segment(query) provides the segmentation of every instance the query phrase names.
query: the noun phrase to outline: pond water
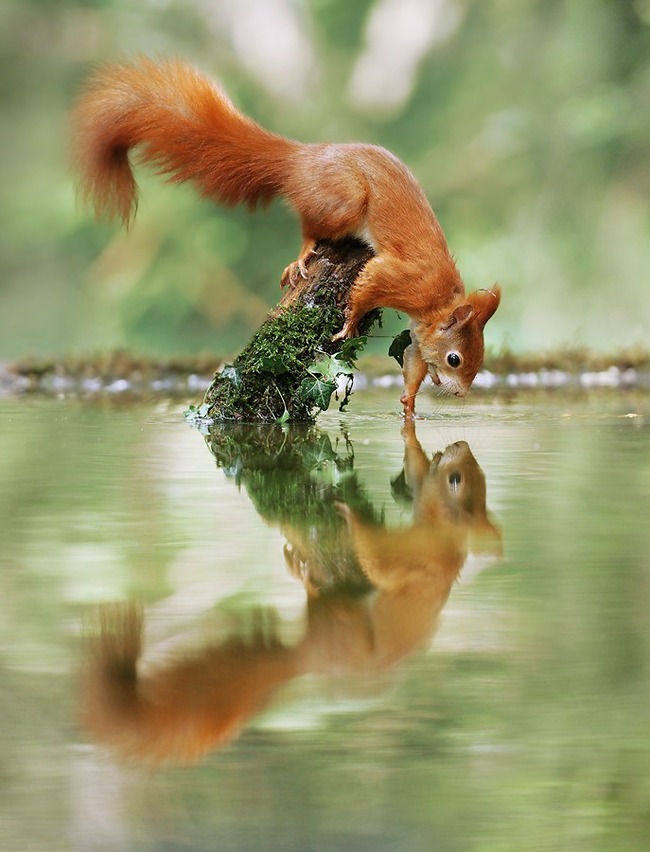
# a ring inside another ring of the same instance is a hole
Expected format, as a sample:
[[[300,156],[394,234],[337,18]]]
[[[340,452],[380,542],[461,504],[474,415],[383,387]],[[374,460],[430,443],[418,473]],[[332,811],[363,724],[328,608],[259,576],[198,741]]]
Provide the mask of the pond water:
[[[8,398],[0,402],[1,618],[0,625],[0,849],[149,850],[623,850],[649,848],[650,832],[650,397],[619,391],[592,395],[483,396],[434,410],[403,432],[394,390],[359,392],[348,413],[326,412],[316,428],[217,429],[208,437],[185,424],[179,404]]]

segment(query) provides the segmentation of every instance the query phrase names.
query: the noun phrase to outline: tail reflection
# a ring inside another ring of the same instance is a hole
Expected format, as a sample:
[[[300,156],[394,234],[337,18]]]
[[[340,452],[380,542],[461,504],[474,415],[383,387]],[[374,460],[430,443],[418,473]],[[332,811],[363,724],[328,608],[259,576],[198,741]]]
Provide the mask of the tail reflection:
[[[281,527],[286,538],[285,557],[290,571],[303,582],[307,594],[306,625],[301,640],[289,647],[279,640],[271,612],[253,612],[254,627],[246,639],[236,635],[221,643],[154,667],[142,665],[144,614],[138,605],[128,604],[102,608],[87,640],[83,686],[83,723],[93,738],[137,759],[156,764],[161,762],[188,763],[234,739],[251,716],[263,708],[278,685],[304,674],[365,674],[385,670],[426,643],[435,629],[437,618],[470,551],[499,553],[500,533],[487,516],[485,478],[466,442],[453,444],[429,459],[417,439],[412,421],[404,427],[404,469],[393,485],[412,502],[412,524],[406,528],[385,528],[364,500],[346,500],[340,489],[329,491],[320,529],[311,524],[311,535],[294,517],[285,519],[276,503],[273,521]],[[335,580],[331,581],[334,553],[346,565],[345,571],[334,570]]]
[[[143,612],[138,605],[125,604],[100,608],[97,635],[88,638],[83,691],[82,723],[93,737],[114,747],[128,756],[154,764],[165,762],[188,763],[235,738],[248,718],[263,707],[275,686],[297,675],[295,653],[261,630],[247,641],[235,636],[219,646],[204,649],[195,655],[168,662],[156,671],[140,672],[138,666],[142,652]]]

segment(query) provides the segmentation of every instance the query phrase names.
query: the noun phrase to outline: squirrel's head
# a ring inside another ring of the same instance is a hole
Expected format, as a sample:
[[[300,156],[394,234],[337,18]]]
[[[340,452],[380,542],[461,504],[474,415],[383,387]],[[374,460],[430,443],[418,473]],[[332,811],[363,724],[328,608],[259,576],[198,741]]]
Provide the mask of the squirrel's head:
[[[433,323],[421,322],[416,324],[413,330],[422,356],[427,363],[433,382],[451,394],[461,397],[466,394],[483,362],[484,352],[483,328],[499,306],[501,293],[499,286],[495,286],[491,289],[475,291],[439,314]]]
[[[441,504],[446,517],[459,528],[466,529],[468,536],[467,542],[471,551],[477,554],[501,555],[502,549],[501,543],[502,535],[498,527],[490,520],[486,505],[486,482],[484,474],[466,442],[460,441],[448,446],[445,450],[434,455],[429,474],[435,477]]]

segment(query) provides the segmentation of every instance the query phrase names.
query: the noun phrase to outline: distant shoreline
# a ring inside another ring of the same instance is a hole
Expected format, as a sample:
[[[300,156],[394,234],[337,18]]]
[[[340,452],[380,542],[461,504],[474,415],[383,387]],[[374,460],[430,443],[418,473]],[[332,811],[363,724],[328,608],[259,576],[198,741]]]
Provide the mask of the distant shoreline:
[[[98,394],[171,396],[178,397],[197,396],[207,388],[212,378],[230,359],[207,355],[160,358],[139,356],[121,350],[102,355],[65,357],[28,357],[12,363],[0,363],[0,397],[27,394],[93,396]],[[489,353],[472,387],[475,391],[546,389],[550,390],[635,389],[650,391],[650,351],[637,348],[611,354],[569,349],[537,354]],[[366,356],[359,359],[359,371],[355,379],[355,389],[361,390],[367,387],[398,386],[402,384],[401,373],[396,362],[386,356]]]

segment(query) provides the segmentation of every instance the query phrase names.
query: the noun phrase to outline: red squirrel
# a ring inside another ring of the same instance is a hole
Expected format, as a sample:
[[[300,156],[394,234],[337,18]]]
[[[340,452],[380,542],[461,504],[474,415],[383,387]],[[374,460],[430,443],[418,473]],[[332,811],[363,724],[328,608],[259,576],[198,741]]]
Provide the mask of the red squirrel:
[[[281,195],[297,214],[302,228],[302,244],[298,259],[284,270],[283,285],[303,274],[317,241],[353,236],[367,243],[375,253],[352,286],[344,326],[334,339],[354,336],[361,317],[374,308],[393,308],[410,316],[412,341],[403,358],[405,387],[401,400],[406,416],[414,416],[414,398],[428,371],[436,385],[457,396],[464,396],[483,362],[483,328],[500,304],[499,286],[467,294],[439,223],[415,177],[395,155],[371,144],[306,144],[271,133],[237,110],[219,86],[182,61],[153,61],[143,57],[133,63],[111,64],[96,71],[73,111],[73,156],[82,196],[93,204],[97,214],[131,223],[137,207],[137,188],[129,160],[129,149],[138,147],[140,162],[151,164],[172,182],[191,182],[200,194],[230,207],[241,203],[253,208]]]

